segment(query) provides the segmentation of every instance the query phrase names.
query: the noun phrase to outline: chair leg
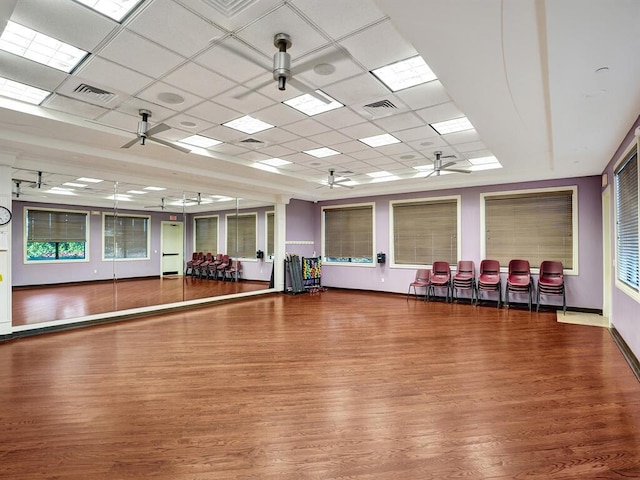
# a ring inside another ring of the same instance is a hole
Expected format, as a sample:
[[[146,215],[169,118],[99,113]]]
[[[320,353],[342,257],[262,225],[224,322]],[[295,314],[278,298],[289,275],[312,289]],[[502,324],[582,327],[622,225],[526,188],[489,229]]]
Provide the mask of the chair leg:
[[[505,291],[505,305],[508,309],[509,307],[509,285],[507,284]]]

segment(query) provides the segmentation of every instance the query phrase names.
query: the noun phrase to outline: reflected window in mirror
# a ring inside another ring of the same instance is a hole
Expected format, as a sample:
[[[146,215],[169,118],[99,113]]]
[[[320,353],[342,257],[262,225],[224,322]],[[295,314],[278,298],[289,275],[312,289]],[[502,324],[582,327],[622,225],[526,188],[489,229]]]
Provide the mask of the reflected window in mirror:
[[[233,214],[226,215],[227,233],[227,250],[228,254],[236,258],[251,259],[255,258],[255,253],[257,249],[257,215],[254,211],[253,213]]]
[[[218,240],[219,236],[219,215],[212,215],[210,216],[202,216],[194,217],[194,229],[195,233],[194,238],[195,242],[194,247],[194,252],[200,252],[216,254],[219,253],[219,244]]]
[[[119,214],[115,215],[103,213],[103,236],[104,242],[103,259],[150,259],[150,216],[136,215],[127,215]]]

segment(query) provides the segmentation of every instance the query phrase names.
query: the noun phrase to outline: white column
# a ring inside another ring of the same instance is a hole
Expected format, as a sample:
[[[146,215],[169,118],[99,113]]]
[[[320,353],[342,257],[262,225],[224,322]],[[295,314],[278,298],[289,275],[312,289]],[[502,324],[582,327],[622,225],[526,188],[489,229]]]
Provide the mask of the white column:
[[[9,224],[0,226],[0,329],[0,337],[11,334],[12,330],[12,297],[11,264],[11,235],[12,221]],[[4,206],[12,210],[12,185],[11,178],[12,170],[11,166],[15,161],[15,155],[7,152],[0,152],[0,205]]]
[[[275,255],[273,267],[274,269],[274,287],[279,291],[283,291],[285,282],[284,262],[286,249],[286,206],[289,202],[290,198],[286,197],[278,196],[275,206],[275,228],[274,237]]]

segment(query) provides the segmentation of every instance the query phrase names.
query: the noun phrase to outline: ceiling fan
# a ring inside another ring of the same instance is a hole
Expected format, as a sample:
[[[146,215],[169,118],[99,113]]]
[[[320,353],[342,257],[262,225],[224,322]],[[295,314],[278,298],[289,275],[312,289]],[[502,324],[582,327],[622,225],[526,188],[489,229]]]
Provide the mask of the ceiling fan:
[[[120,148],[129,148],[135,144],[145,145],[147,140],[170,147],[184,153],[190,153],[191,150],[174,144],[162,139],[153,136],[171,128],[163,123],[158,124],[153,127],[149,128],[148,118],[151,117],[151,111],[146,109],[140,109],[139,113],[142,118],[138,123],[137,133],[137,137],[124,145]]]
[[[28,184],[30,188],[39,189],[44,185],[50,185],[43,181],[43,171],[36,171],[36,180],[13,179],[16,186],[16,197],[19,197],[21,184],[24,183]]]
[[[306,71],[311,69],[318,65],[326,65],[333,67],[330,63],[344,57],[343,52],[333,52],[297,65],[292,70],[291,65],[291,56],[286,50],[292,46],[291,36],[285,33],[279,33],[274,36],[273,43],[278,49],[273,58],[273,65],[270,67],[258,61],[239,50],[226,44],[220,45],[239,56],[267,70],[271,70],[273,75],[273,79],[277,81],[278,89],[284,91],[288,83],[302,92],[310,95],[326,104],[331,103],[331,100],[318,93],[312,88],[302,82],[295,79],[292,75]],[[268,80],[247,91],[234,95],[234,98],[239,99],[264,87],[272,83],[272,80]]]
[[[166,208],[165,202],[165,198],[161,198],[161,201],[159,205],[152,205],[146,206],[143,208],[160,208],[163,212]]]
[[[443,159],[452,158],[457,158],[453,155],[442,156],[442,151],[435,151],[434,153],[435,155],[434,166],[433,170],[425,177],[429,177],[433,175],[440,176],[441,171],[445,171],[452,172],[469,174],[472,171],[460,169],[450,168],[451,166],[455,165],[455,161],[450,161],[444,164],[442,163]]]
[[[335,174],[335,169],[329,169],[329,173],[326,185],[322,185],[316,188],[321,188],[325,186],[329,186],[330,190],[334,188],[334,186],[342,187],[351,189],[354,187],[345,184],[345,182],[349,182],[351,179],[344,177],[340,177],[339,176],[337,180]]]

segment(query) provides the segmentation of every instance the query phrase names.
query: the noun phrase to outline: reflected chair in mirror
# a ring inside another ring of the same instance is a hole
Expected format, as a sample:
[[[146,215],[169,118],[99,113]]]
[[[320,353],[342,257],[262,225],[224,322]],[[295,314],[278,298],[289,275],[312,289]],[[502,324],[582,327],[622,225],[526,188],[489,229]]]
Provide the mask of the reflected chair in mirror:
[[[219,263],[216,267],[216,273],[215,278],[218,280],[224,280],[224,275],[225,269],[229,267],[230,263],[230,259],[229,255],[225,254],[222,259],[221,263]]]
[[[408,300],[412,288],[414,289],[414,293],[416,300],[418,295],[417,288],[425,288],[424,296],[427,295],[430,282],[430,275],[431,273],[429,269],[417,269],[414,280],[410,283],[407,295],[407,300]]]
[[[526,294],[528,297],[528,307],[530,312],[533,298],[533,282],[530,270],[530,264],[528,260],[514,259],[509,262],[507,281],[505,295],[505,303],[508,308],[511,300],[509,300],[510,294]]]
[[[476,288],[475,268],[475,264],[472,260],[466,261],[462,260],[458,262],[456,272],[453,276],[452,281],[452,293],[453,300],[457,300],[458,290],[470,290],[470,300],[473,305],[477,299]]]
[[[222,263],[223,258],[223,254],[219,253],[216,256],[208,266],[207,269],[206,275],[207,279],[216,279],[217,273],[217,266],[221,263]]]
[[[198,265],[194,266],[195,274],[198,278],[206,278],[208,273],[208,266],[214,261],[212,254],[209,252],[207,252],[203,261]]]
[[[540,263],[537,291],[536,311],[539,311],[541,295],[548,296],[562,296],[563,310],[564,315],[566,312],[566,297],[563,270],[563,264],[558,261],[544,261]]]
[[[479,303],[480,292],[497,292],[498,294],[497,307],[500,308],[502,301],[502,292],[500,270],[500,263],[496,260],[486,259],[481,261],[480,266],[477,284],[476,299],[476,305]]]
[[[205,256],[203,252],[198,252],[195,260],[192,261],[191,268],[191,276],[195,276],[201,263],[205,260]]]
[[[224,270],[225,280],[233,281],[237,281],[241,276],[241,262],[237,259],[234,263],[230,258],[230,265]]]
[[[192,254],[192,258],[186,262],[185,275],[187,275],[192,274],[193,270],[193,265],[196,260],[197,262],[198,257],[198,253],[197,252],[193,252]]]
[[[433,295],[436,288],[441,288],[445,289],[445,301],[449,302],[451,290],[451,271],[449,263],[444,261],[435,261],[432,266],[430,282],[429,286],[427,290],[426,300],[429,301],[431,296]]]

